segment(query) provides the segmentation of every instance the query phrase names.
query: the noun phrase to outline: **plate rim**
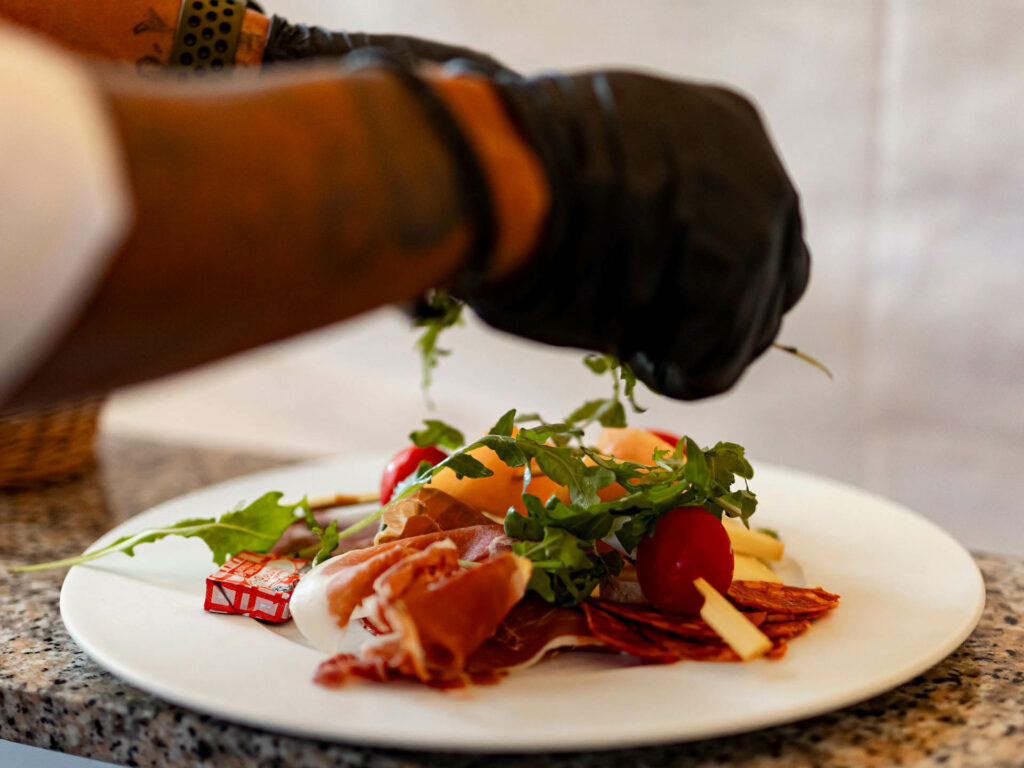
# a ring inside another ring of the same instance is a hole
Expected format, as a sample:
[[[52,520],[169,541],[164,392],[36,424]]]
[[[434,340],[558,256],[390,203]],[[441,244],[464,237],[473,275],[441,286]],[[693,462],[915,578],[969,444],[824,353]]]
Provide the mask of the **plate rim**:
[[[644,734],[641,722],[634,722],[630,733],[573,741],[571,733],[533,739],[527,744],[491,738],[476,740],[463,736],[457,741],[403,736],[402,732],[391,732],[379,737],[338,728],[296,727],[238,713],[204,702],[201,694],[191,695],[163,687],[157,688],[150,679],[94,645],[68,620],[67,585],[76,581],[71,568],[61,586],[59,609],[66,630],[83,652],[110,673],[154,697],[221,720],[288,737],[321,740],[369,747],[457,753],[521,754],[591,752],[700,741],[790,724],[844,709],[897,688],[945,659],[973,633],[986,607],[986,586],[980,568],[971,553],[945,529],[916,511],[876,493],[814,473],[761,461],[757,469],[823,485],[844,492],[852,492],[895,509],[929,528],[960,550],[972,567],[976,593],[974,611],[959,630],[925,656],[884,676],[884,681],[872,680],[845,692],[825,706],[813,701],[789,705],[736,723],[688,731],[685,736],[668,734],[661,725]],[[334,456],[318,458],[251,473],[196,489],[159,503],[129,518],[97,539],[86,551],[102,545],[113,537],[127,533],[140,518],[159,515],[163,508],[270,476],[323,469],[334,466],[377,463],[377,457]]]

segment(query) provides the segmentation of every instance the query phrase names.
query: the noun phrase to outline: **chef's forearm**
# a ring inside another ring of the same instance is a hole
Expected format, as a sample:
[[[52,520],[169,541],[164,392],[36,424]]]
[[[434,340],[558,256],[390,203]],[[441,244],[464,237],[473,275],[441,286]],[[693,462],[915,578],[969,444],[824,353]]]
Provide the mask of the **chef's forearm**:
[[[136,224],[95,296],[50,359],[28,381],[16,399],[22,404],[105,390],[176,371],[327,324],[386,303],[408,299],[452,279],[464,260],[475,234],[457,195],[459,179],[445,145],[406,88],[389,73],[365,72],[340,79],[334,68],[242,85],[223,85],[217,93],[180,88],[140,91],[140,85],[110,87],[107,96],[121,136],[135,202]],[[507,272],[523,260],[539,234],[548,204],[541,169],[485,84],[460,79],[437,85],[459,119],[476,121],[469,137],[480,157],[492,194],[496,219],[495,272]]]
[[[38,32],[70,50],[106,60],[131,64],[143,71],[148,67],[166,65],[169,60],[182,0],[27,0],[0,0],[0,17]],[[259,64],[262,60],[270,19],[250,9],[245,12],[235,63],[246,65]]]

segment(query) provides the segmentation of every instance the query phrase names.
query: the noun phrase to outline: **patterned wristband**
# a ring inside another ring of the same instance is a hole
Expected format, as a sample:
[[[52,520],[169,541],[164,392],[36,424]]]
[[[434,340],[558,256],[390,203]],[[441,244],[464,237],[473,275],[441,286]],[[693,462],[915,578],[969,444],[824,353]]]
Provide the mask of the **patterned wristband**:
[[[170,60],[170,66],[195,72],[218,71],[234,64],[246,8],[246,0],[184,0],[182,4]]]

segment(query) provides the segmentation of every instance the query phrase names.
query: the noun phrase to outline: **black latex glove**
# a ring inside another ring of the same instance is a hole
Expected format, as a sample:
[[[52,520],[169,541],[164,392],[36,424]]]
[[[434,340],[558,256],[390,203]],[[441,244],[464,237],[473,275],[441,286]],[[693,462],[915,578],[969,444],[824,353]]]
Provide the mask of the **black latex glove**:
[[[503,66],[490,56],[465,48],[413,37],[398,35],[372,34],[342,31],[330,31],[320,27],[289,23],[279,16],[273,16],[263,59],[264,63],[302,59],[325,58],[340,58],[360,49],[380,49],[402,66],[413,69],[425,63],[445,63],[456,60],[468,61],[476,71],[486,75],[493,75],[503,70]]]
[[[552,194],[552,212],[537,252],[520,273],[495,285],[467,282],[461,294],[487,323],[496,328],[550,344],[584,348],[612,354],[629,363],[641,380],[657,391],[678,399],[696,399],[726,391],[777,336],[783,314],[799,299],[807,284],[810,259],[803,241],[798,197],[752,105],[739,94],[720,88],[619,71],[532,78],[500,77],[500,90],[513,115],[545,166]]]

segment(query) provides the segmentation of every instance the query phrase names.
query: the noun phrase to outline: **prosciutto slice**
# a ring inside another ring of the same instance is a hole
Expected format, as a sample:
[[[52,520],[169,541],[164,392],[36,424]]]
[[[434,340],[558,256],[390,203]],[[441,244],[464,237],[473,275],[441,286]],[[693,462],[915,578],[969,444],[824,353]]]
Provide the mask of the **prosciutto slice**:
[[[603,645],[589,629],[585,615],[581,609],[554,606],[536,597],[526,597],[513,607],[492,636],[469,657],[467,669],[475,683],[496,682],[513,669],[532,666],[556,650],[571,648]]]
[[[339,654],[324,662],[316,673],[315,682],[329,686],[341,685],[353,678],[383,681],[398,678],[410,679],[438,687],[459,687],[471,681],[467,660],[497,629],[511,609],[524,595],[531,571],[530,561],[510,553],[500,554],[470,569],[461,566],[457,545],[452,540],[441,540],[420,551],[408,553],[375,580],[367,618],[381,635],[369,641],[358,654]]]
[[[330,560],[321,567],[320,575],[328,579],[325,587],[331,612],[342,627],[348,623],[355,608],[372,594],[375,580],[413,552],[421,551],[440,541],[450,541],[454,545],[457,559],[474,562],[487,559],[499,549],[504,533],[501,527],[493,525],[482,525],[448,531],[441,531],[350,552]]]
[[[374,539],[375,545],[427,534],[481,525],[493,525],[494,521],[446,493],[426,486],[408,497],[389,504],[384,510],[381,518],[382,526]]]

